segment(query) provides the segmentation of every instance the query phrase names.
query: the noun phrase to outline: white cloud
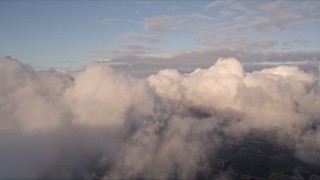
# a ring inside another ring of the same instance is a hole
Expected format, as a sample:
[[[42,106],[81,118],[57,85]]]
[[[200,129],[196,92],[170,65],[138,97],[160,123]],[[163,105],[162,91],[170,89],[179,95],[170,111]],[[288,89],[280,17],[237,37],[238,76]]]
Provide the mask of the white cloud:
[[[145,78],[137,79],[117,72],[103,65],[94,65],[74,75],[53,71],[37,71],[10,58],[0,58],[0,160],[0,177],[7,179],[27,178],[32,179],[42,178],[65,179],[83,177],[89,178],[126,179],[142,178],[151,179],[157,178],[166,179],[173,177],[180,179],[195,177],[199,167],[208,165],[207,160],[215,157],[215,152],[221,147],[221,134],[236,143],[256,130],[266,136],[276,128],[281,129],[277,134],[273,134],[273,142],[290,149],[296,156],[306,163],[320,163],[320,147],[318,141],[320,118],[320,97],[319,74],[307,73],[294,66],[280,66],[247,73],[240,62],[233,58],[219,59],[208,68],[199,68],[189,73],[181,73],[174,69],[164,69]],[[171,56],[182,56],[191,52],[182,52]],[[200,117],[198,111],[207,113],[205,117]]]

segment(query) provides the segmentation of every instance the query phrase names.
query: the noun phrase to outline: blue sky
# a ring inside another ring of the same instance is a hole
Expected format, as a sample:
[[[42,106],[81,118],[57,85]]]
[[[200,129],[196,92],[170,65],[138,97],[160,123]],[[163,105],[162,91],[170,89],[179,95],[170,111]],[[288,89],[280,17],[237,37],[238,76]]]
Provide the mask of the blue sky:
[[[126,1],[121,1],[18,1],[0,1],[0,56],[10,56],[34,67],[42,69],[52,68],[69,69],[77,69],[96,62],[112,63],[116,65],[123,64],[138,65],[143,68],[147,68],[145,64],[152,63],[159,67],[170,67],[188,64],[193,67],[206,66],[213,63],[217,57],[232,56],[245,63],[254,62],[274,62],[278,63],[291,62],[316,62],[320,60],[320,22],[319,1],[194,1]]]

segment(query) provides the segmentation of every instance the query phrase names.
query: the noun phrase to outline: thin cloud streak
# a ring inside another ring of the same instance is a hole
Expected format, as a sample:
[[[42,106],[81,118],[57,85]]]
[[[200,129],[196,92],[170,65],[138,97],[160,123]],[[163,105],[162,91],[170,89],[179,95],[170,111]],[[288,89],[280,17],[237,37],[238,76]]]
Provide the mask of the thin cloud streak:
[[[314,65],[320,61],[320,51],[294,50],[277,50],[259,51],[258,44],[249,44],[254,49],[234,48],[220,47],[180,50],[171,52],[164,55],[153,55],[149,53],[137,53],[133,54],[127,53],[124,55],[120,54],[116,54],[105,56],[100,56],[100,61],[107,60],[109,62],[121,62],[127,64],[125,65],[115,65],[114,68],[130,74],[138,74],[138,76],[145,76],[165,68],[171,68],[181,70],[184,72],[189,72],[198,67],[204,68],[210,66],[214,61],[220,57],[236,57],[241,63],[250,64],[251,67],[259,67],[259,69],[266,67],[266,63],[277,65],[292,62],[293,65],[296,62],[299,66],[304,67],[310,70],[315,68]],[[259,47],[268,46],[279,42],[267,41],[262,44],[259,41]],[[298,64],[301,62],[306,62],[302,64]],[[130,64],[130,66],[126,65]]]
[[[138,41],[149,43],[159,43],[163,41],[163,37],[159,35],[148,35],[134,32],[130,32],[128,33],[122,34],[118,36],[114,37],[117,39],[129,39],[133,40]]]

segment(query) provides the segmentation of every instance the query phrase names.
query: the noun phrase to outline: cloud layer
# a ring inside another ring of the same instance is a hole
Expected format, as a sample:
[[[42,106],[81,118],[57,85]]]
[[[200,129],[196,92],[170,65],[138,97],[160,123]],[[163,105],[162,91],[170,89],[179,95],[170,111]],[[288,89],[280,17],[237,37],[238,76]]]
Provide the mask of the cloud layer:
[[[190,72],[199,67],[204,68],[210,66],[220,57],[235,57],[242,63],[247,71],[260,70],[266,67],[276,66],[280,64],[291,64],[296,65],[305,70],[309,71],[313,71],[317,68],[320,57],[320,51],[295,51],[291,50],[283,51],[249,51],[242,49],[236,49],[224,47],[222,45],[217,47],[196,49],[188,49],[176,51],[160,56],[151,54],[157,49],[152,49],[152,47],[146,47],[142,46],[139,51],[142,50],[140,54],[128,49],[129,46],[122,46],[116,47],[111,51],[110,47],[101,51],[102,56],[91,62],[106,63],[116,69],[125,73],[140,77],[156,73],[162,69],[176,69],[183,72]],[[108,57],[106,53],[110,53]]]
[[[280,129],[273,140],[280,145],[288,147],[295,152],[296,157],[306,162],[316,164],[320,162],[320,132],[318,127],[320,122],[320,90],[318,73],[307,73],[294,66],[278,66],[248,73],[244,71],[241,63],[234,58],[220,59],[209,68],[197,69],[190,73],[184,74],[174,69],[165,69],[140,80],[120,73],[106,66],[92,66],[75,75],[53,71],[37,71],[10,58],[0,58],[0,134],[0,178],[46,178],[50,179],[65,178],[125,178],[156,178],[167,179],[175,177],[180,179],[194,177],[199,166],[206,166],[210,158],[221,144],[221,137],[238,141],[253,131],[257,131],[267,134],[276,129]]]

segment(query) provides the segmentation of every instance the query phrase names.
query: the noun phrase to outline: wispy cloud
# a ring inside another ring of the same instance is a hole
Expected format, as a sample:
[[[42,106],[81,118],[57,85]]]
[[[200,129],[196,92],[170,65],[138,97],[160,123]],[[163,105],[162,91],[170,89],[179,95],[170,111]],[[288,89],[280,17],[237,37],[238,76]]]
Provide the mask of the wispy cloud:
[[[225,4],[225,1],[221,1],[215,0],[217,1],[214,1],[206,5],[205,8],[207,10],[213,8],[214,8],[220,5]]]
[[[113,24],[119,20],[115,18],[103,18],[105,19],[101,19],[100,22],[100,23],[105,24],[109,26],[115,25]]]
[[[119,21],[119,19],[112,17],[102,17],[96,14],[94,14],[93,16],[93,20],[94,19],[99,23],[104,24],[109,26],[113,26],[115,22]]]
[[[215,1],[208,4],[204,9],[208,10],[220,7],[227,7],[229,10],[222,9],[220,12],[221,17],[225,17],[227,15],[235,14],[239,14],[238,10],[242,11],[241,18],[236,18],[233,22],[235,27],[238,24],[249,24],[245,27],[248,29],[260,31],[271,30],[283,30],[300,27],[305,24],[314,23],[319,22],[319,18],[320,14],[318,10],[320,4],[312,1],[271,1]]]
[[[192,18],[200,20],[212,20],[213,18],[214,17],[210,17],[210,16],[198,13],[194,13],[188,16],[191,18]]]
[[[231,11],[223,10],[221,10],[219,14],[220,17],[223,18],[231,17],[231,16],[235,15],[235,13]]]
[[[104,48],[96,49],[95,52],[105,54],[116,56],[119,55],[128,55],[126,54],[133,55],[141,55],[153,53],[157,52],[160,49],[157,47],[143,46],[141,45],[129,44],[127,45],[123,45],[111,46]]]
[[[145,31],[164,32],[195,32],[199,30],[207,27],[209,22],[210,22],[215,19],[214,18],[208,15],[197,13],[193,13],[191,14],[176,16],[160,15],[146,18],[143,22]]]
[[[314,62],[319,59],[319,52],[316,47],[318,42],[312,41],[304,35],[297,35],[292,32],[305,24],[310,26],[319,21],[320,14],[317,9],[320,7],[320,3],[312,3],[309,1],[266,1],[262,2],[250,1],[215,1],[206,5],[202,12],[195,12],[188,14],[162,15],[157,15],[146,17],[137,23],[142,24],[146,34],[135,32],[129,32],[115,37],[117,38],[128,39],[148,43],[154,43],[161,42],[169,33],[178,32],[187,32],[193,39],[195,43],[204,45],[204,48],[194,49],[180,50],[165,54],[160,55],[159,51],[140,48],[142,49],[129,50],[123,47],[117,47],[112,50],[107,50],[108,59],[112,61],[131,62],[136,62],[140,65],[144,62],[151,62],[156,64],[160,67],[164,67],[166,63],[176,66],[179,64],[187,64],[186,66],[194,67],[199,63],[203,65],[210,64],[210,59],[233,56],[246,63],[259,61],[268,62]],[[277,38],[282,35],[287,38]],[[196,62],[191,62],[195,59],[199,60]]]
[[[204,7],[209,11],[214,10],[219,12],[219,16],[214,17],[208,14],[196,13],[171,16],[173,15],[159,15],[145,18],[143,22],[145,30],[157,32],[192,32],[196,33],[213,32],[226,34],[230,35],[235,33],[239,34],[250,33],[254,32],[262,36],[280,31],[282,32],[295,29],[307,24],[312,24],[319,22],[320,16],[318,9],[320,7],[319,3],[311,3],[308,1],[304,2],[296,1],[266,1],[262,2],[248,1],[215,1]]]
[[[172,6],[171,8],[170,6],[170,11],[174,11],[180,8],[180,6]]]
[[[140,41],[148,43],[158,43],[163,41],[163,37],[159,35],[148,35],[140,33],[132,32],[128,32],[130,33],[126,33],[115,37],[116,38],[125,39],[129,39],[133,40]]]
[[[144,26],[145,30],[150,31],[157,31],[155,32],[168,31],[177,30],[177,22],[178,18],[173,16],[161,15],[162,16],[157,16],[146,18],[144,21]]]

